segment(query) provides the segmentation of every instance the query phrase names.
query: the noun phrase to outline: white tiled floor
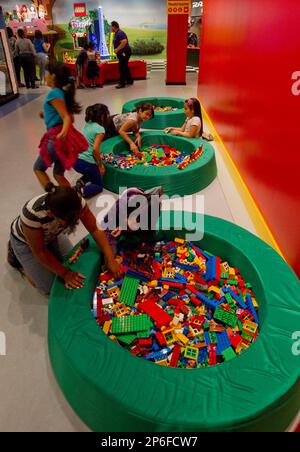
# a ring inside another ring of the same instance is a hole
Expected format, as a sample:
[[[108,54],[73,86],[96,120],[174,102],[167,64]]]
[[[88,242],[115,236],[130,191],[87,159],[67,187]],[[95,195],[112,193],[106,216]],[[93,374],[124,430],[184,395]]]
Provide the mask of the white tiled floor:
[[[7,357],[0,356],[0,431],[88,431],[66,402],[55,381],[49,364],[47,346],[47,299],[43,298],[30,287],[5,263],[6,255],[6,246],[11,221],[17,216],[21,207],[27,200],[42,192],[32,172],[32,167],[37,155],[38,142],[43,132],[43,123],[38,117],[38,113],[42,108],[43,96],[42,96],[0,119],[0,135],[1,163],[0,167],[2,220],[0,227],[0,249],[2,266],[0,286],[0,330],[6,334],[7,344]],[[196,95],[197,74],[188,74],[188,85],[183,87],[166,87],[164,83],[164,72],[152,72],[148,81],[137,81],[134,86],[123,90],[116,91],[113,85],[104,87],[103,89],[80,91],[77,96],[85,107],[97,102],[102,102],[108,105],[112,113],[120,112],[124,102],[134,98],[152,96],[190,97]],[[205,196],[205,213],[235,222],[255,233],[254,227],[230,178],[221,156],[216,148],[219,176],[202,194]],[[80,227],[73,239],[75,244],[85,233]],[[82,113],[76,122],[79,128],[85,121]],[[97,213],[95,198],[90,203],[92,210]],[[71,173],[71,177],[75,181],[76,175]]]

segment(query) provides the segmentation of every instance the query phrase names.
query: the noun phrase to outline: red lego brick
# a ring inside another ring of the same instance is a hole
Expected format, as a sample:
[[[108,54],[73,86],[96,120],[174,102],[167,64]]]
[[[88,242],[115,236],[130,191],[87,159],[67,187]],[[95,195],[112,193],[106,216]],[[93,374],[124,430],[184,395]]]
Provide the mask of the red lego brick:
[[[209,362],[210,366],[215,366],[217,363],[216,344],[210,343],[209,346]]]
[[[230,337],[230,341],[232,346],[236,349],[238,346],[242,341],[242,337],[238,334],[235,335]]]
[[[165,339],[164,335],[160,332],[157,332],[155,335],[157,341],[160,346],[163,347],[167,345]]]
[[[170,367],[176,368],[180,357],[181,352],[181,348],[180,345],[176,344],[174,348],[172,353],[172,357],[170,363]]]
[[[217,283],[219,283],[221,278],[221,261],[220,257],[217,257],[216,260],[216,277]]]
[[[148,301],[143,302],[138,305],[138,310],[139,310],[149,315],[156,324],[159,329],[163,327],[164,326],[168,326],[172,322],[173,318],[168,314],[160,307],[155,303],[147,300]]]
[[[153,342],[152,338],[148,338],[146,339],[138,339],[138,344],[141,348],[145,348],[150,347],[152,346]]]
[[[153,261],[152,263],[152,267],[154,272],[154,276],[155,280],[160,280],[162,277],[162,267],[160,263],[156,261]]]

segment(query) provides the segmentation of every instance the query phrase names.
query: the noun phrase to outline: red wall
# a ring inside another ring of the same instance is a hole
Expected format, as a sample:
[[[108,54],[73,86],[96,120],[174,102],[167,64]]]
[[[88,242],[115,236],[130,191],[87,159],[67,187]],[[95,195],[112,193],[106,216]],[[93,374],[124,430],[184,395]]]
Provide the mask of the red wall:
[[[286,258],[300,276],[300,198],[299,194],[300,164],[300,96],[292,95],[292,74],[300,69],[300,0],[211,0],[206,0],[204,4],[204,16],[199,81],[199,95],[213,122],[228,148],[239,170]],[[300,94],[300,85],[298,81],[294,87],[295,94]]]

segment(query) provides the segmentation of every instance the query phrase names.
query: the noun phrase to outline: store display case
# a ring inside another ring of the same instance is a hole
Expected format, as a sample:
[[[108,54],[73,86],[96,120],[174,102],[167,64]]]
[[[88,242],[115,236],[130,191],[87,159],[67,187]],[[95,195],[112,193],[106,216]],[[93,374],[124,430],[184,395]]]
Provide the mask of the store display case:
[[[0,6],[0,105],[10,101],[18,96],[18,87],[15,74],[11,52],[5,26],[2,9]]]

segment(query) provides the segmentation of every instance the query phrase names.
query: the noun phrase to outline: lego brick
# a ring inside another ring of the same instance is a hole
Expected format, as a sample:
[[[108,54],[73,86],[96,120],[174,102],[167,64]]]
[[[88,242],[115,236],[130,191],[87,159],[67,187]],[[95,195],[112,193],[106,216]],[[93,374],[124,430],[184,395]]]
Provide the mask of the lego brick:
[[[247,309],[247,307],[246,305],[240,297],[231,289],[227,287],[228,288],[224,288],[223,291],[225,293],[229,293],[231,296],[237,303],[242,309]]]
[[[119,334],[123,334],[150,330],[151,326],[151,321],[149,316],[145,314],[141,314],[141,315],[116,318],[114,317],[112,320],[112,334],[116,335]]]
[[[217,346],[216,350],[217,356],[223,355],[222,354],[225,349],[226,350],[231,347],[231,342],[228,335],[227,331],[223,331],[222,333],[217,333]]]
[[[232,312],[225,311],[225,310],[221,308],[217,308],[215,311],[214,318],[228,325],[233,328],[237,325],[238,319],[236,315],[231,313]]]
[[[252,315],[256,324],[259,324],[259,321],[258,316],[253,305],[252,300],[250,295],[247,295],[246,298],[246,307]]]
[[[164,326],[168,326],[172,322],[173,318],[155,303],[150,301],[146,301],[139,304],[138,307],[139,310],[149,315],[151,318],[157,325],[159,329],[163,327]]]
[[[137,335],[136,337],[134,334],[127,334],[123,335],[118,335],[117,339],[121,342],[128,345],[132,344],[136,339]]]
[[[123,283],[120,295],[119,296],[119,301],[127,305],[128,306],[133,306],[135,303],[136,298],[139,284],[139,280],[128,276],[126,276]]]
[[[236,357],[236,354],[232,348],[231,347],[227,349],[222,352],[222,356],[225,361],[228,361]]]

